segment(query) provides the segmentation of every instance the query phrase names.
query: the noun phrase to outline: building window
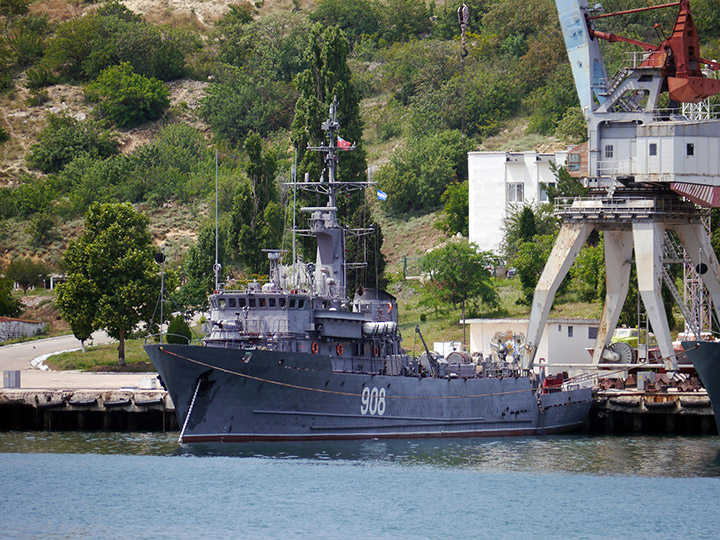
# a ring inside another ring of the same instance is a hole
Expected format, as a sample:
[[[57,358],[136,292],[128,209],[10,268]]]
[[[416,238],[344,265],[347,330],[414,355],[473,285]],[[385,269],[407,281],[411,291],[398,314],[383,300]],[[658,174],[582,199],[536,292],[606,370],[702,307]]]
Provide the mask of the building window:
[[[581,155],[578,153],[569,153],[567,160],[567,169],[570,173],[570,171],[579,171],[581,162]]]
[[[524,202],[524,183],[508,183],[508,202]]]
[[[568,326],[568,338],[572,338],[573,336],[573,326]]]
[[[593,340],[597,339],[598,332],[598,328],[596,327],[589,327],[588,330],[588,339]]]
[[[613,145],[605,145],[605,157],[606,159],[610,159],[614,157],[614,149]]]
[[[540,202],[544,202],[548,201],[548,195],[546,191],[546,186],[553,188],[557,185],[553,182],[548,182],[550,183],[541,183],[540,186],[540,196],[539,198]]]
[[[657,154],[657,144],[655,143],[650,143],[649,146],[649,155],[652,156],[656,156]]]
[[[687,156],[694,156],[694,143],[687,143],[686,148],[686,152]]]

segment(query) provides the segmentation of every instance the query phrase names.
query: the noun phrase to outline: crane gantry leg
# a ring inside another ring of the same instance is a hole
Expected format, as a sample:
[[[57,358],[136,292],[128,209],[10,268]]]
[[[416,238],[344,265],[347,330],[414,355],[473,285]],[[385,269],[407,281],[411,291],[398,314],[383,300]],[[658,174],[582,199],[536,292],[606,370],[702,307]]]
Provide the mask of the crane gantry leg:
[[[633,231],[639,292],[644,305],[661,353],[667,364],[668,369],[677,370],[677,363],[672,345],[672,340],[666,312],[662,298],[663,260],[664,225],[658,221],[641,221],[633,223]]]
[[[597,366],[601,358],[604,350],[609,343],[620,316],[628,292],[631,272],[633,244],[633,239],[631,230],[613,231],[608,230],[603,233],[605,258],[606,282],[606,294],[602,317],[594,347],[592,363]]]
[[[539,280],[534,294],[527,336],[526,352],[523,363],[525,368],[532,368],[538,344],[547,320],[556,292],[573,263],[582,247],[593,229],[593,225],[586,222],[567,222],[562,224],[560,231]]]

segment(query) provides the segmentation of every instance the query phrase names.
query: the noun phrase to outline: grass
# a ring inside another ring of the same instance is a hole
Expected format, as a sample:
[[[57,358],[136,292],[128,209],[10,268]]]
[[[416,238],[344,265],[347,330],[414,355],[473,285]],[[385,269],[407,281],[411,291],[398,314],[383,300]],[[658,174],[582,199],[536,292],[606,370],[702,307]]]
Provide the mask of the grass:
[[[118,353],[117,344],[110,344],[87,348],[87,352],[74,351],[51,356],[45,363],[53,370],[75,370],[99,372],[113,371],[134,372],[152,372],[156,370],[149,360],[143,348],[144,339],[126,340],[125,345],[125,354],[127,366],[122,367],[118,365]]]
[[[461,306],[447,306],[440,312],[436,313],[420,304],[422,297],[422,287],[418,281],[401,281],[391,284],[389,291],[398,299],[399,327],[404,339],[403,347],[417,355],[422,351],[422,344],[415,334],[415,326],[418,325],[429,348],[436,341],[463,341],[463,327],[459,322],[462,318]],[[466,318],[528,318],[530,314],[530,306],[517,304],[517,300],[522,296],[521,284],[518,279],[496,279],[495,284],[498,290],[500,301],[499,307],[492,310],[481,307],[480,313],[472,313],[466,307]],[[549,317],[556,318],[601,318],[602,303],[565,302],[554,305]],[[467,327],[465,344],[469,346],[469,329]]]
[[[558,149],[565,149],[567,145],[563,144],[558,138],[532,133],[526,133],[528,119],[523,117],[518,117],[509,120],[504,128],[498,134],[483,140],[478,150],[487,151],[517,151],[538,150],[542,152],[548,151],[549,152]]]

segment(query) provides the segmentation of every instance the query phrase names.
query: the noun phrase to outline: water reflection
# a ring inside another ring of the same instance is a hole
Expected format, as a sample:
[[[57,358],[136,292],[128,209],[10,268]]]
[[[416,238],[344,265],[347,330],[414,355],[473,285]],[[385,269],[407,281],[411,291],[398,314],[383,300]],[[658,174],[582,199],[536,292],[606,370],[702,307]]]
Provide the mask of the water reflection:
[[[361,465],[393,464],[403,466],[474,470],[487,472],[570,473],[610,476],[677,477],[720,477],[720,437],[646,437],[553,436],[524,438],[474,439],[383,440],[286,443],[211,443],[187,445],[178,444],[175,433],[0,432],[0,453],[72,453],[207,457],[215,456],[285,460],[309,460],[319,462],[349,462]]]
[[[528,438],[417,440],[384,440],[345,442],[215,444],[183,445],[178,451],[181,455],[253,457],[280,459],[341,460],[363,463],[393,463],[410,466],[429,466],[437,468],[459,468],[503,472],[555,472],[600,475],[683,477],[694,476],[720,477],[720,440],[716,437],[630,437],[551,436]]]

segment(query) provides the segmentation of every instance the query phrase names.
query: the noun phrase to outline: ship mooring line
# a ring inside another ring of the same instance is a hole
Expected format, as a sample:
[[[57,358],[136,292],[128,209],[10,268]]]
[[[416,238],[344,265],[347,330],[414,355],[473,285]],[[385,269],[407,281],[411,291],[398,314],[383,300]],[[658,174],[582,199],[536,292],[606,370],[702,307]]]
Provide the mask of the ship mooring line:
[[[339,395],[353,397],[362,397],[362,393],[345,392],[315,388],[296,385],[249,375],[213,365],[178,354],[159,346],[159,350],[167,354],[190,362],[208,368],[244,378],[257,381],[284,387],[327,394]],[[531,387],[526,389],[492,393],[469,395],[447,396],[402,396],[386,395],[384,399],[419,400],[465,399],[470,398],[479,398],[515,394],[527,392],[535,392]]]
[[[183,437],[193,409],[198,392],[202,381],[202,377],[199,377],[194,394],[192,398],[188,412],[180,434],[177,442],[182,442]]]

